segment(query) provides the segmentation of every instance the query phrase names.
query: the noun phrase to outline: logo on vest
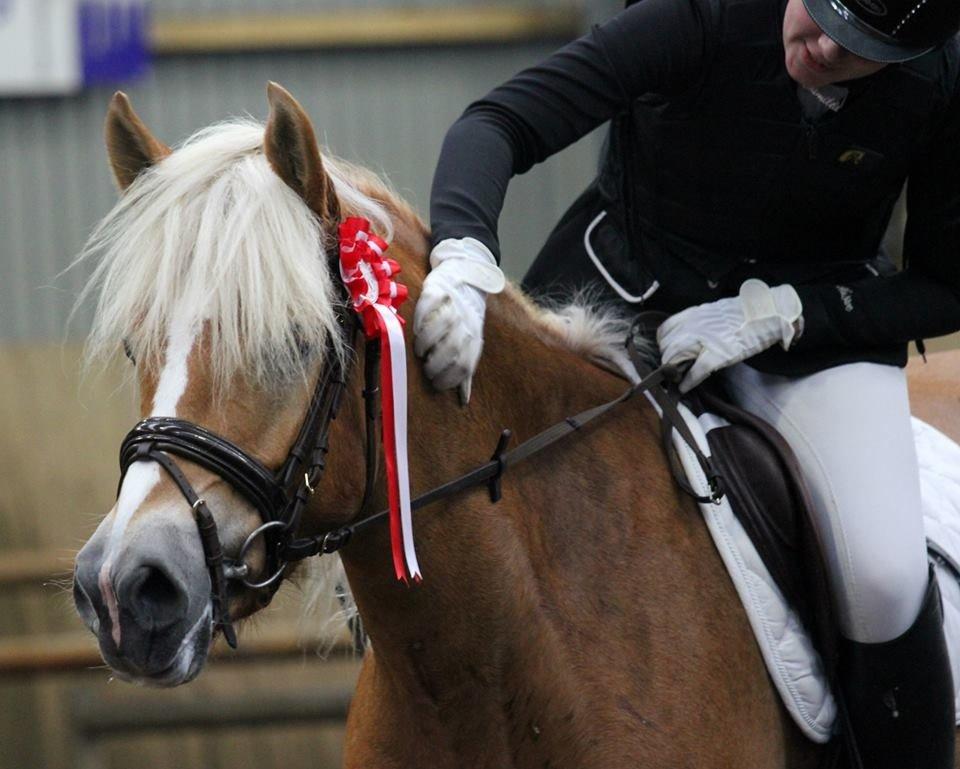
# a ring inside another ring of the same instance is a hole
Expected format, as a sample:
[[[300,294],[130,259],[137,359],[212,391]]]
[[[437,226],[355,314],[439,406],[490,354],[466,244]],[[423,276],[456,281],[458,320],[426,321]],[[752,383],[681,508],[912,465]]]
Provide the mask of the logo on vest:
[[[866,158],[866,152],[862,150],[852,149],[848,149],[838,156],[837,162],[844,165],[861,166]]]
[[[842,303],[846,312],[851,312],[854,310],[853,299],[853,291],[846,286],[838,285],[837,289],[840,295]]]
[[[887,15],[888,10],[885,4],[882,0],[856,0],[858,4],[869,13],[875,16],[882,17]]]

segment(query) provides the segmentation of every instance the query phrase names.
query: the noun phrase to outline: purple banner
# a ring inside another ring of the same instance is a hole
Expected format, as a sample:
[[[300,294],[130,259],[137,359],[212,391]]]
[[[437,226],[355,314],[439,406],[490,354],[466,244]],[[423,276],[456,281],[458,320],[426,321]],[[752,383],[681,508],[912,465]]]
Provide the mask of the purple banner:
[[[141,76],[147,71],[149,63],[148,36],[148,15],[145,0],[81,0],[79,6],[79,27],[81,44],[84,85],[113,84]]]

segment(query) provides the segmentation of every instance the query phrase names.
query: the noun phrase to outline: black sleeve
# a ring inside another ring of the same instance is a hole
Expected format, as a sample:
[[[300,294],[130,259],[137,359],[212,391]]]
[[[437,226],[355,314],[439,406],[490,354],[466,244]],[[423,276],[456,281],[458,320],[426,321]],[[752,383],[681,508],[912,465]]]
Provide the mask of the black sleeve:
[[[434,178],[431,196],[431,220],[434,244],[446,238],[472,237],[481,241],[499,258],[497,226],[509,180],[566,147],[626,108],[635,97],[648,93],[676,93],[697,81],[715,23],[710,0],[642,0],[534,67],[525,70],[472,105],[450,129],[444,141]]]
[[[823,285],[797,287],[804,309],[804,332],[795,349],[819,346],[857,347],[899,343],[945,335],[960,330],[960,98],[955,98],[938,138],[910,175],[907,188],[908,217],[904,245],[905,270],[893,276],[869,278],[845,286]]]

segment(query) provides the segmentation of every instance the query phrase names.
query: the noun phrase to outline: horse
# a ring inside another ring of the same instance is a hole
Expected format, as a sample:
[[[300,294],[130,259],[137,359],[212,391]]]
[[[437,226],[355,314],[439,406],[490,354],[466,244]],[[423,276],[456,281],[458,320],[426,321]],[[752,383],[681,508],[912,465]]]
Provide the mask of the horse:
[[[946,351],[931,354],[922,359],[918,357],[912,358],[907,369],[911,405],[914,415],[933,426],[956,442],[960,442],[960,395],[956,386],[960,379],[960,351]]]
[[[465,491],[416,513],[415,529],[423,582],[409,585],[395,578],[388,527],[369,527],[339,553],[369,641],[346,722],[346,767],[505,767],[603,769],[622,766],[802,769],[819,765],[824,750],[805,739],[785,712],[766,672],[743,610],[693,500],[677,489],[661,450],[659,418],[643,397],[634,397],[568,439],[508,470],[496,505],[483,487]],[[271,83],[267,125],[233,122],[204,129],[174,151],[153,136],[122,93],[113,97],[106,120],[107,153],[122,196],[79,258],[101,258],[87,291],[101,291],[89,347],[94,358],[126,347],[135,362],[142,416],[177,416],[222,436],[274,471],[282,465],[308,410],[315,382],[338,358],[350,362],[360,351],[337,341],[337,293],[326,257],[344,216],[364,216],[387,241],[411,297],[399,310],[408,327],[427,267],[429,232],[412,208],[373,174],[321,152],[308,114],[288,92]],[[617,317],[579,307],[547,313],[513,287],[488,302],[485,349],[468,406],[432,389],[416,365],[408,371],[410,478],[414,491],[432,488],[484,461],[503,426],[521,441],[563,418],[620,395],[626,385],[615,364],[627,327]],[[176,483],[153,462],[139,462],[128,469],[115,504],[76,558],[74,591],[77,608],[118,678],[171,687],[192,680],[202,668],[217,629],[208,567],[192,511]],[[358,372],[352,371],[330,433],[325,477],[303,513],[300,531],[307,537],[355,519],[364,493],[365,409]],[[181,471],[212,512],[225,553],[236,554],[261,522],[256,508],[226,481],[199,465],[182,460]],[[225,598],[232,618],[248,617],[269,601],[270,594],[232,581]],[[256,540],[245,558],[255,573],[266,568],[263,540]],[[386,491],[374,488],[373,510],[386,506]]]

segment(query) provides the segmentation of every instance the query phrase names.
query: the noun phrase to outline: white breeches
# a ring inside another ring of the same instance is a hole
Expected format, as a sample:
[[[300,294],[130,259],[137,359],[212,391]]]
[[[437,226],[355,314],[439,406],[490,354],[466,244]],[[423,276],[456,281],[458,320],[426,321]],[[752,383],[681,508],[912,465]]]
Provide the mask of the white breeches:
[[[734,399],[743,408],[777,427],[796,454],[806,477],[813,501],[816,527],[839,615],[840,629],[851,641],[874,643],[895,639],[912,625],[920,609],[928,577],[917,458],[911,424],[905,372],[894,366],[853,362],[800,378],[763,374],[741,363],[722,373]]]

